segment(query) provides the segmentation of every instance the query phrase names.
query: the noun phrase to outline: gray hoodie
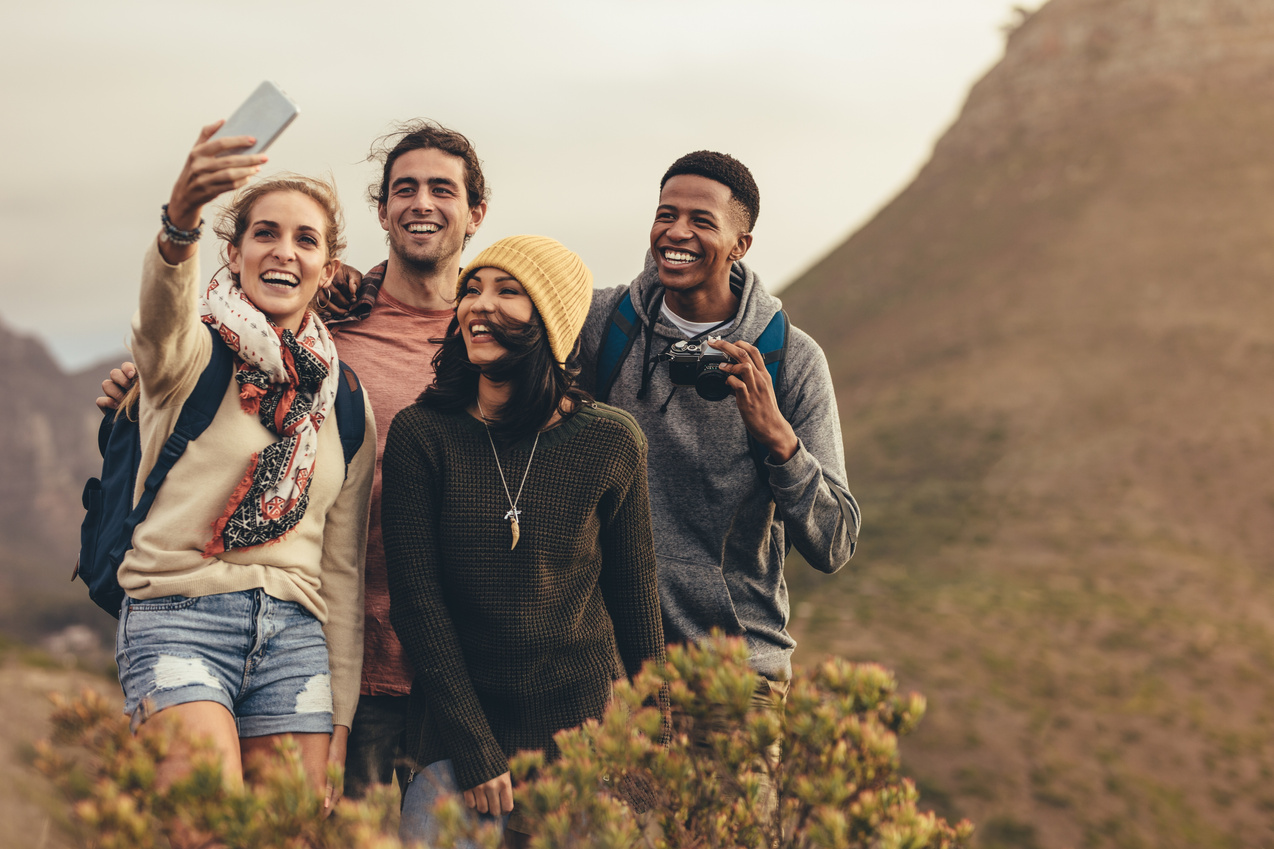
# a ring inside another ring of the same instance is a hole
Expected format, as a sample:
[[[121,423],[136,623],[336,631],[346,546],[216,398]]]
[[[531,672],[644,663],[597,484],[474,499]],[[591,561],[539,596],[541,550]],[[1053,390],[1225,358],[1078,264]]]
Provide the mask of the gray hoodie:
[[[717,402],[703,400],[692,387],[673,388],[665,362],[655,368],[645,397],[639,401],[646,341],[644,333],[636,339],[610,392],[608,402],[633,414],[648,438],[650,500],[665,637],[671,642],[698,641],[715,628],[746,638],[755,670],[774,680],[790,679],[794,641],[786,630],[790,608],[782,569],[787,552],[793,545],[816,570],[836,573],[854,554],[859,526],[859,509],[848,489],[837,406],[826,358],[811,336],[790,326],[786,355],[779,378],[779,406],[801,442],[796,454],[780,466],[767,461],[768,482],[762,480],[733,397]],[[655,311],[650,353],[657,356],[685,335],[657,314],[662,295],[657,272],[649,258],[642,274],[629,286],[596,291],[580,340],[585,384],[594,388],[596,353],[614,307],[631,287],[637,316],[648,332]],[[724,339],[754,342],[782,305],[742,262],[734,263],[731,286],[742,288],[740,310]]]

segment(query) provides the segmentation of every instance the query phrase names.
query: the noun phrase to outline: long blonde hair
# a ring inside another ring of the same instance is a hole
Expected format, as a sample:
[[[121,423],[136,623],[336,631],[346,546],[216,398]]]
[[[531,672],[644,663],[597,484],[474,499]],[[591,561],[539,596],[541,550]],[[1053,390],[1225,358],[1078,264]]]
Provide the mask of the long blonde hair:
[[[132,421],[137,421],[136,410],[140,396],[140,387],[139,378],[134,377],[133,381],[125,393],[119,404],[113,420],[118,421],[122,415]]]

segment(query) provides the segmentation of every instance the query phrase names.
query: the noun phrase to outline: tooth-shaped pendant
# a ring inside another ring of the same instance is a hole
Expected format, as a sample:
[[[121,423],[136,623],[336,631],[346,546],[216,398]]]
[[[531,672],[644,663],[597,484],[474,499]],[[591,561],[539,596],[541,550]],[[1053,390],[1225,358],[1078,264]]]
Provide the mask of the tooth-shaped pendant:
[[[512,543],[510,550],[515,549],[520,537],[519,523],[516,518],[511,520]]]

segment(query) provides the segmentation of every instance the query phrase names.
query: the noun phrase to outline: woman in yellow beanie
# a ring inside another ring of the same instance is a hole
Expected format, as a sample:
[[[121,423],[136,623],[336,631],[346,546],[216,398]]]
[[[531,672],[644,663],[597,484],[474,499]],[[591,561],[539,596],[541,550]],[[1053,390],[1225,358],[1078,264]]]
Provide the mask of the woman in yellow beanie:
[[[555,757],[554,732],[602,715],[615,679],[636,674],[644,661],[664,654],[646,481],[646,441],[635,421],[625,412],[595,402],[577,385],[576,342],[591,300],[592,275],[578,256],[550,238],[521,236],[503,239],[481,252],[459,277],[456,316],[435,360],[436,383],[393,421],[384,455],[382,514],[393,624],[416,669],[406,748],[414,769],[404,797],[401,837],[432,843],[437,831],[432,804],[440,793],[463,793],[466,804],[482,816],[503,817],[512,832],[522,830],[515,811],[507,758],[520,749],[540,749]]]

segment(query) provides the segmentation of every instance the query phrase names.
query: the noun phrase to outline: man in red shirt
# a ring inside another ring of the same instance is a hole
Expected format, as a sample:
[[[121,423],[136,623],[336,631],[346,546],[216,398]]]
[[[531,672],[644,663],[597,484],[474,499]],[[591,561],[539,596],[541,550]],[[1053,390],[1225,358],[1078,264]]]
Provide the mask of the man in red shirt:
[[[411,666],[390,624],[385,559],[380,526],[381,462],[390,423],[401,409],[413,403],[433,380],[433,356],[454,314],[454,296],[462,249],[484,220],[489,194],[476,153],[466,137],[430,122],[417,121],[403,127],[383,145],[377,156],[383,163],[382,178],[368,189],[389,244],[389,258],[365,274],[346,314],[327,318],[340,358],[353,367],[366,387],[379,426],[367,548],[364,659],[359,703],[346,753],[346,794],[358,798],[374,783],[390,783],[397,770],[400,788],[405,788],[408,770],[400,747],[413,676]]]

